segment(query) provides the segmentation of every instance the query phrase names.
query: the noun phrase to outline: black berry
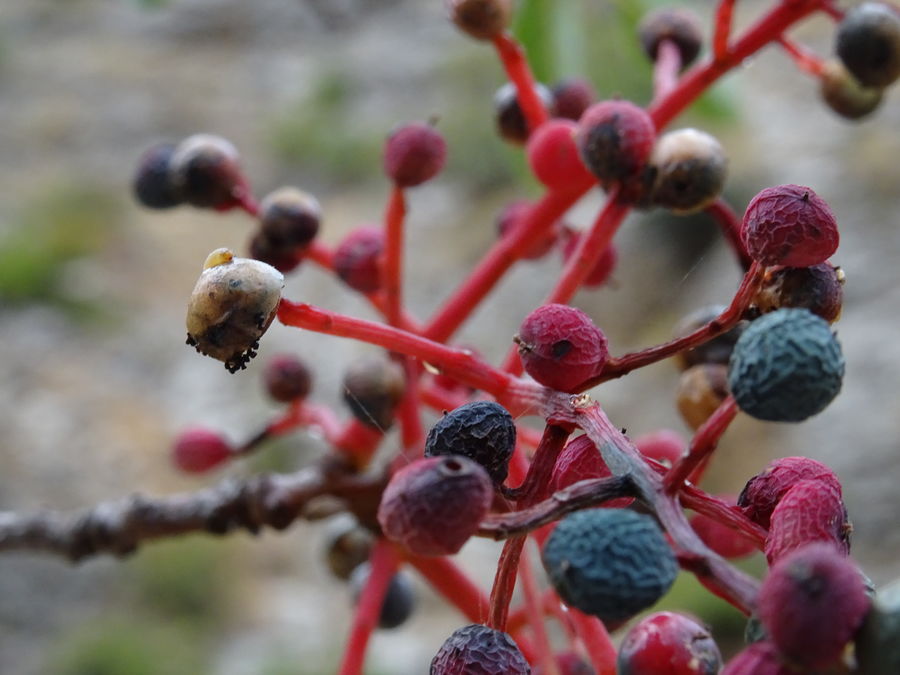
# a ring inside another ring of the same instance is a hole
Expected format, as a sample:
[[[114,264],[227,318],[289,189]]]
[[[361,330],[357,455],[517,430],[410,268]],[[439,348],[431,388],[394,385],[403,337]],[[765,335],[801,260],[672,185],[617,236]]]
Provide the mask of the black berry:
[[[170,164],[175,145],[171,143],[160,143],[151,147],[142,154],[138,162],[138,166],[132,184],[134,194],[139,203],[149,208],[156,209],[166,209],[174,207],[182,203],[182,199],[172,185],[170,178]]]
[[[457,629],[443,644],[431,662],[430,675],[530,675],[531,669],[525,658],[511,637],[506,633],[478,624],[471,624]]]

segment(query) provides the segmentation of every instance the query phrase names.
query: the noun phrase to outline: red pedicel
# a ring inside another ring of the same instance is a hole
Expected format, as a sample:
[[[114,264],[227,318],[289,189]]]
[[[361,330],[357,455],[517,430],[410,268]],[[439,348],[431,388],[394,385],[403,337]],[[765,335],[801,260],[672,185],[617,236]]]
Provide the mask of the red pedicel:
[[[690,524],[703,542],[712,550],[727,559],[733,559],[745,557],[758,550],[751,540],[717,520],[699,513],[690,517]],[[734,495],[718,495],[734,506],[735,502]]]
[[[614,244],[610,243],[603,251],[584,281],[583,286],[591,288],[599,287],[608,281],[618,261],[618,253]],[[577,232],[573,232],[566,243],[563,249],[563,259],[567,262],[574,253],[583,234]]]

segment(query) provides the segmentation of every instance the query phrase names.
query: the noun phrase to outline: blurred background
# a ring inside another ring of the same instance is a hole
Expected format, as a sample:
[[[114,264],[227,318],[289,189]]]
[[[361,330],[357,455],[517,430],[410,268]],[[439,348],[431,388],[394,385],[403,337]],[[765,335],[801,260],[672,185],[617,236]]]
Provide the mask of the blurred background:
[[[314,400],[340,407],[342,371],[353,358],[373,351],[364,345],[273,326],[264,338],[260,357],[235,377],[184,345],[185,304],[207,252],[221,245],[244,251],[253,225],[246,216],[180,208],[166,213],[145,211],[131,202],[130,181],[137,157],[150,144],[205,130],[234,141],[259,196],[287,184],[315,193],[324,209],[323,240],[333,244],[355,225],[379,220],[389,186],[380,172],[381,144],[395,124],[437,116],[450,148],[444,175],[410,194],[407,296],[413,314],[427,318],[495,239],[495,215],[506,201],[541,194],[525,170],[520,150],[504,144],[494,131],[492,96],[504,77],[492,50],[460,34],[444,17],[442,2],[406,0],[7,0],[0,5],[0,439],[0,510],[76,509],[136,492],[160,494],[198,488],[230,475],[297,468],[324,450],[320,440],[301,432],[268,446],[257,457],[208,478],[179,477],[167,460],[172,436],[187,425],[206,424],[241,442],[278,411],[264,396],[258,374],[266,357],[285,350],[306,357],[315,372]],[[728,197],[739,211],[761,188],[786,182],[810,185],[832,205],[841,227],[842,244],[834,259],[847,273],[843,319],[836,327],[848,361],[843,393],[825,412],[800,426],[767,424],[740,417],[723,439],[709,475],[709,490],[736,492],[773,457],[802,453],[825,461],[840,475],[854,528],[854,555],[877,584],[895,578],[900,547],[898,467],[900,287],[897,283],[900,127],[897,91],[889,92],[880,110],[860,124],[840,120],[819,101],[817,85],[771,47],[719,84],[673,126],[699,126],[719,137],[731,160]],[[324,675],[336,669],[352,611],[350,593],[323,565],[326,526],[299,523],[285,533],[221,540],[197,536],[149,546],[125,562],[102,557],[76,566],[43,555],[0,555],[0,673],[68,675]],[[615,355],[666,340],[681,316],[707,303],[728,301],[741,275],[711,222],[644,211],[631,216],[617,239],[621,257],[611,285],[575,298],[606,332]],[[636,45],[634,25],[655,2],[632,0],[521,1],[517,27],[542,81],[586,76],[602,97],[620,95],[643,104],[649,100],[650,68]],[[558,250],[542,261],[520,263],[458,335],[496,363],[521,320],[544,296],[562,266]],[[634,435],[666,426],[689,435],[674,406],[678,369],[666,361],[593,392],[615,423]],[[415,579],[420,604],[411,622],[372,641],[369,673],[418,674],[460,620]],[[693,612],[711,624],[725,651],[739,643],[743,619],[684,578],[664,603]],[[372,309],[310,264],[288,278],[286,295],[370,319]],[[461,562],[488,587],[500,545],[479,541],[466,546]],[[815,17],[795,33],[825,56],[832,53],[833,22]],[[575,227],[587,226],[603,198],[593,193],[567,218]],[[763,3],[739,3],[737,24],[744,27]],[[709,24],[711,3],[685,1]],[[762,561],[752,558],[745,566],[761,575]]]

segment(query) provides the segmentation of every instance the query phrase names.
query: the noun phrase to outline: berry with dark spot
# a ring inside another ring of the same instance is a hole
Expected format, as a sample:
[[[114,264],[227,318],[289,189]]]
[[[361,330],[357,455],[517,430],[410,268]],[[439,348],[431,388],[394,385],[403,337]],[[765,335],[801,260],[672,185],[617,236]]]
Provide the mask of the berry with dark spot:
[[[749,323],[748,321],[741,321],[730,330],[715,337],[694,348],[680,352],[676,357],[679,367],[686,369],[692,366],[705,363],[728,365],[735,344]],[[709,305],[701,308],[684,317],[678,324],[673,332],[675,338],[686,336],[701,328],[719,316],[727,308],[717,305]]]
[[[741,410],[758,419],[772,421],[799,422],[824,410],[840,391],[844,372],[844,363],[841,348],[826,321],[804,309],[779,309],[752,322],[736,343],[729,365],[729,388]]]
[[[527,200],[516,200],[506,205],[500,213],[496,221],[498,234],[502,237],[506,236],[515,229],[522,226],[524,219],[532,207],[532,203]],[[542,235],[538,237],[528,250],[522,256],[527,259],[539,259],[546,255],[554,246],[558,239],[559,227],[558,223],[553,223]]]
[[[513,144],[522,145],[527,141],[531,130],[518,101],[517,91],[513,83],[506,83],[497,90],[494,97],[494,106],[497,129],[503,139]],[[535,89],[542,103],[551,115],[555,112],[553,108],[553,98],[549,89],[541,83],[535,83]]]
[[[691,428],[695,430],[708,420],[728,395],[728,369],[725,365],[713,363],[706,363],[693,366],[682,373],[679,379],[676,397],[677,407],[683,419]]]
[[[321,208],[318,202],[312,195],[291,187],[283,187],[266,196],[260,204],[260,229],[270,243],[283,248],[307,246],[315,237],[318,232],[321,218]]]
[[[391,579],[387,587],[379,616],[378,626],[383,629],[391,629],[399,627],[407,621],[414,611],[416,600],[412,583],[408,574],[399,570]],[[367,561],[353,569],[349,579],[354,604],[358,603],[360,597],[371,573],[371,567]]]
[[[654,519],[650,516],[623,509],[590,509],[573,513],[561,520],[543,546],[542,560],[552,585],[567,604],[609,622],[625,620],[652,605],[664,595],[673,583],[679,567],[670,547]]]
[[[882,2],[866,2],[849,9],[838,26],[836,37],[836,52],[847,68],[862,85],[869,87],[887,87],[900,77],[900,17],[896,8]]]
[[[300,359],[294,355],[282,354],[270,358],[266,364],[263,374],[263,379],[265,388],[270,397],[277,401],[286,403],[304,398],[309,394],[312,384],[312,376],[306,364]]]
[[[469,624],[458,629],[445,641],[431,662],[429,673],[433,675],[528,675],[532,672],[530,666],[514,641],[508,634],[480,624]]]
[[[552,87],[552,92],[556,116],[577,122],[587,108],[596,101],[596,93],[592,85],[584,79],[573,78],[561,81]]]
[[[380,228],[366,226],[362,226],[349,233],[336,248],[333,258],[333,264],[335,272],[342,281],[350,287],[363,293],[371,293],[381,288],[381,273],[379,260],[384,246],[384,234]]]
[[[772,642],[786,661],[804,668],[824,668],[836,662],[862,623],[871,604],[862,575],[852,561],[829,544],[815,543],[803,547],[782,558],[772,566],[760,589],[759,595],[758,614]]]
[[[644,618],[630,629],[620,645],[617,661],[618,675],[715,675],[720,671],[722,661],[720,652],[708,628],[685,615],[667,611],[652,614]]]
[[[827,482],[815,480],[801,480],[787,491],[772,512],[769,530],[765,545],[765,553],[770,564],[779,560],[787,554],[812,542],[824,542],[831,545],[844,554],[850,553],[849,535],[852,530],[840,492]]]
[[[132,182],[133,193],[140,204],[146,207],[154,209],[166,209],[174,207],[182,203],[182,199],[171,183],[171,177],[170,164],[175,145],[171,143],[159,143],[146,150],[138,160],[138,166]]]
[[[493,487],[490,477],[480,464],[461,456],[422,458],[402,468],[394,474],[384,491],[378,511],[378,520],[386,537],[416,555],[451,555],[457,553],[478,528],[481,519],[487,514],[493,499]]]
[[[456,26],[472,37],[482,40],[490,40],[504,31],[511,23],[513,0],[444,0],[451,19]]]
[[[597,260],[583,283],[584,287],[595,288],[601,286],[608,281],[618,261],[618,253],[614,243],[610,242],[603,251]],[[569,237],[563,249],[563,258],[566,263],[574,253],[581,239],[584,235],[582,233],[574,232]]]
[[[767,271],[764,282],[753,301],[759,312],[766,313],[782,307],[804,308],[831,323],[838,319],[842,310],[844,273],[840,268],[827,263],[822,263],[814,266],[797,268],[787,267]]]
[[[502,484],[507,477],[509,462],[515,448],[516,438],[515,423],[510,413],[500,404],[490,401],[478,401],[465,404],[444,415],[431,429],[427,436],[424,453],[426,457],[453,455],[461,455],[482,465],[496,485]]]
[[[704,209],[719,196],[724,186],[727,174],[727,160],[723,149],[717,139],[702,131],[688,128],[665,133],[658,138],[649,161],[652,176],[651,199],[654,204],[670,209],[677,213],[691,213]]]
[[[594,104],[584,112],[580,120],[576,140],[583,162],[600,181],[606,183],[633,178],[644,169],[652,151],[655,138],[655,128],[653,122],[644,109],[628,101],[620,100],[611,100]]]
[[[406,387],[405,375],[402,366],[394,361],[379,357],[365,357],[352,363],[346,371],[343,382],[343,398],[354,417],[365,425],[381,430],[385,430],[392,426],[394,419],[394,411],[404,395]]]
[[[720,675],[797,675],[797,671],[783,662],[776,648],[771,642],[761,641],[750,645],[728,662]]]
[[[740,233],[743,244],[751,258],[766,266],[779,265],[794,267],[806,267],[824,262],[836,251],[839,241],[839,235],[835,218],[829,206],[811,188],[790,184],[764,189],[751,200],[743,217]]]
[[[583,382],[600,373],[608,358],[607,340],[601,330],[596,327],[588,315],[577,309],[563,304],[550,304],[538,308],[526,316],[515,339],[518,344],[518,351],[526,372],[543,385],[568,393],[574,393]]]
[[[860,119],[868,115],[878,108],[883,98],[883,92],[881,88],[864,86],[847,70],[843,63],[836,59],[832,59],[825,62],[820,77],[820,94],[827,105],[835,112],[846,119],[855,120]]]
[[[234,206],[237,202],[239,190],[244,189],[245,182],[239,163],[238,152],[230,142],[218,136],[207,134],[198,134],[189,137],[180,142],[174,150],[170,160],[170,181],[174,191],[179,195],[182,200],[194,206],[203,208],[226,209]]]
[[[584,434],[568,442],[558,456],[551,475],[550,483],[552,491],[557,491],[583,480],[607,477],[612,474],[594,443]],[[629,497],[612,500],[601,505],[610,508],[626,507],[632,503],[633,499]]]
[[[443,136],[430,124],[417,122],[403,125],[391,133],[385,145],[383,164],[385,173],[398,187],[407,188],[419,185],[429,180],[438,174],[445,164],[447,147]]]
[[[229,443],[217,432],[201,427],[195,427],[186,430],[179,434],[173,445],[172,452],[172,459],[177,468],[188,473],[202,473],[210,470],[222,464],[231,457],[233,451]]]
[[[526,152],[529,164],[535,177],[550,189],[562,189],[572,185],[590,181],[591,176],[580,158],[578,148],[575,142],[575,134],[578,127],[575,121],[564,119],[553,119],[543,124],[531,134],[527,141]]]
[[[699,53],[702,43],[702,31],[700,19],[692,12],[682,9],[674,9],[666,8],[650,12],[643,18],[638,27],[638,36],[643,50],[651,60],[655,61],[658,54],[659,45],[665,40],[669,40],[675,44],[680,54],[682,67],[686,67],[695,60]]]

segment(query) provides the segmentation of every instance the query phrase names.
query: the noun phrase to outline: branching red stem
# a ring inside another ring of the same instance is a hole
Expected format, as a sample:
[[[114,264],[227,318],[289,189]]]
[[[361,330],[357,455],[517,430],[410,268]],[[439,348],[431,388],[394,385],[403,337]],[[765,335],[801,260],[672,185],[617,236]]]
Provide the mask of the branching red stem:
[[[729,394],[711,416],[698,428],[691,441],[688,452],[672,468],[666,475],[664,481],[664,487],[667,494],[675,494],[683,487],[684,483],[696,468],[706,461],[715,449],[721,437],[735,417],[738,411],[736,403],[733,397]]]

